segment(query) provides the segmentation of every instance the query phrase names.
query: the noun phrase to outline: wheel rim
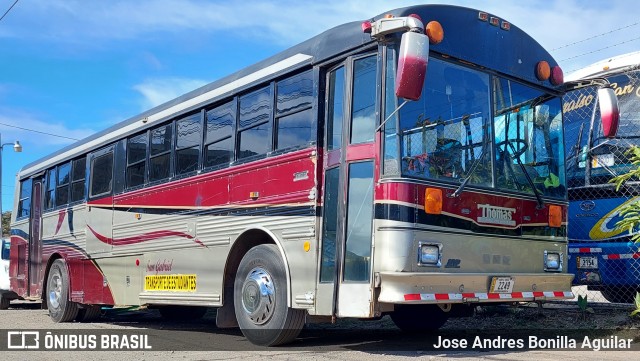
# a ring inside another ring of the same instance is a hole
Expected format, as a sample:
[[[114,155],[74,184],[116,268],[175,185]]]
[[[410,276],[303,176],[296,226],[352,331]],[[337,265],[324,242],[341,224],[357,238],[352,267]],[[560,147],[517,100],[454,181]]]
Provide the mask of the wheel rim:
[[[51,284],[49,288],[49,303],[54,309],[58,309],[60,307],[60,303],[62,290],[62,282],[60,273],[56,272],[52,274],[51,280]]]
[[[242,305],[245,312],[249,319],[256,325],[261,325],[269,321],[274,312],[276,300],[274,284],[272,280],[272,276],[265,270],[261,268],[253,268],[247,276],[242,286]]]

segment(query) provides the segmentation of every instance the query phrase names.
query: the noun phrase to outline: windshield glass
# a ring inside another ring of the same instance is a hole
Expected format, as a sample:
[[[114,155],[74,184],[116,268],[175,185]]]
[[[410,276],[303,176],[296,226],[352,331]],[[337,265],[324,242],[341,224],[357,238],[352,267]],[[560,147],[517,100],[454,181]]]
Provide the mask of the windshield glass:
[[[492,187],[533,194],[534,185],[542,196],[564,197],[566,190],[565,185],[561,107],[560,100],[549,96],[538,90],[460,65],[430,57],[421,100],[406,104],[385,123],[384,134],[384,159],[383,170],[386,175],[399,175],[407,177],[448,182],[458,185],[468,179],[468,185]],[[395,97],[394,91],[395,65],[394,52],[388,51],[387,65],[385,106],[386,120],[404,101]],[[525,171],[529,174],[530,181],[526,179]],[[496,144],[492,146],[494,136]]]
[[[543,195],[554,197],[563,197],[566,191],[564,167],[561,106],[560,98],[549,98],[543,92],[503,78],[494,78],[493,86],[494,96],[494,110],[496,179],[497,187],[521,191],[534,194],[533,186]]]
[[[616,75],[608,78],[617,95],[620,112],[620,121],[617,136],[612,139],[605,138],[602,133],[600,121],[591,122],[592,117],[597,120],[600,116],[597,104],[597,92],[592,88],[583,89],[569,93],[564,98],[564,110],[567,154],[567,170],[569,187],[575,187],[587,185],[608,184],[610,179],[615,176],[626,173],[632,168],[631,162],[625,153],[632,145],[640,146],[640,72],[634,71]],[[590,173],[590,177],[586,178],[585,173]],[[590,134],[593,125],[593,132]]]

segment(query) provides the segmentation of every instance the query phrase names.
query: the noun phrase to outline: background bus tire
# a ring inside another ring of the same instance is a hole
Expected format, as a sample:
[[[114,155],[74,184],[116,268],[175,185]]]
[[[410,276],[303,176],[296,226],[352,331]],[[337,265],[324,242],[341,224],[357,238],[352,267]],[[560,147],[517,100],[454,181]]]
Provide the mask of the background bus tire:
[[[167,306],[163,307],[159,307],[159,311],[162,317],[168,320],[177,321],[191,321],[200,319],[204,316],[208,309],[207,307],[195,306]]]
[[[254,344],[264,346],[274,346],[289,343],[297,337],[305,323],[306,311],[289,308],[287,304],[287,291],[286,271],[277,246],[270,244],[256,246],[248,251],[240,262],[234,284],[234,305],[236,317],[240,328],[245,337]],[[245,299],[249,302],[256,299],[251,297],[251,290],[258,291],[251,279],[266,280],[272,296],[262,296],[257,309],[265,309],[265,312],[256,311],[254,319],[260,319],[257,323],[252,319],[243,302],[243,288],[246,292]],[[268,303],[269,307],[261,307]],[[263,303],[262,300],[268,300]]]
[[[100,318],[101,314],[101,308],[98,306],[94,306],[86,305],[85,308],[79,309],[75,320],[79,322],[92,322]]]
[[[47,292],[45,296],[50,317],[55,323],[69,322],[75,319],[78,313],[78,304],[69,300],[69,276],[65,262],[61,259],[57,259],[53,263],[50,269],[47,281]]]
[[[437,330],[444,325],[449,316],[436,305],[396,305],[394,311],[390,315],[391,318],[395,325],[403,331],[417,332],[425,332]]]
[[[0,294],[0,310],[4,310],[8,309],[10,304],[10,300],[8,298],[2,297]]]
[[[635,303],[635,296],[637,291],[631,287],[627,287],[623,286],[621,287],[611,286],[600,289],[601,293],[606,300],[613,303]]]

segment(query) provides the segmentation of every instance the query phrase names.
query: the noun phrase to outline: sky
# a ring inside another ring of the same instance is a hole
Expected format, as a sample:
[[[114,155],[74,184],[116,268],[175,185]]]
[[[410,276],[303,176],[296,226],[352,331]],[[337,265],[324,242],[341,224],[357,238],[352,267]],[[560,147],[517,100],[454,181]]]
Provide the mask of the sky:
[[[0,135],[3,144],[19,140],[23,147],[22,153],[15,153],[10,143],[2,151],[2,211],[10,210],[13,206],[15,175],[21,167],[74,142],[176,97],[266,58],[336,25],[352,21],[364,20],[392,9],[422,3],[444,3],[481,9],[502,18],[523,29],[549,50],[567,74],[589,64],[614,56],[640,50],[640,21],[635,0],[590,1],[586,0],[499,0],[493,1],[327,0],[312,2],[301,0],[264,1],[168,0],[19,0],[0,22]],[[14,4],[15,0],[0,0],[0,17]]]

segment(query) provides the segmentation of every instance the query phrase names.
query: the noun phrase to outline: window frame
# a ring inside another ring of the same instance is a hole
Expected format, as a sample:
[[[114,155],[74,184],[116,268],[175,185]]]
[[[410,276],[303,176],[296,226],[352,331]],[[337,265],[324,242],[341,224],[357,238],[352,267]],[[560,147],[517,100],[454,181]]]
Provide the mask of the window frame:
[[[274,104],[272,112],[273,116],[273,123],[272,127],[273,135],[272,153],[284,153],[293,150],[306,148],[317,143],[318,123],[313,113],[314,101],[317,96],[315,93],[314,81],[314,73],[313,69],[308,69],[289,76],[276,82],[274,94]],[[295,79],[293,78],[300,77],[305,80],[307,79],[311,80],[311,90],[310,101],[303,107],[281,112],[278,109],[279,85],[285,81]],[[278,143],[280,132],[280,120],[294,115],[298,115],[303,113],[308,111],[308,115],[311,119],[310,121],[311,125],[310,132],[311,139],[306,143],[280,148]],[[308,77],[303,76],[308,73]]]
[[[114,187],[114,183],[115,155],[115,151],[114,146],[110,146],[110,147],[102,149],[89,155],[90,162],[89,167],[89,174],[88,197],[90,200],[100,198],[111,195],[113,192]],[[112,157],[111,158],[111,178],[109,182],[109,189],[103,193],[93,194],[93,188],[95,177],[95,164],[98,159],[108,156]]]

